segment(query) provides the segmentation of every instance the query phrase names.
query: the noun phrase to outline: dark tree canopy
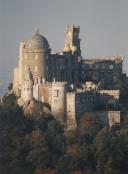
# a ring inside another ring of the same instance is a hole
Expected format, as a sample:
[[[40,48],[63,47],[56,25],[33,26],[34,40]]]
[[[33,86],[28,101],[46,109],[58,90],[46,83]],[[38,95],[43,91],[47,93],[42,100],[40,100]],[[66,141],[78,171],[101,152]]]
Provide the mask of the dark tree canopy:
[[[68,131],[64,132],[63,127],[50,113],[34,111],[32,116],[24,115],[23,109],[17,106],[16,97],[14,94],[4,95],[2,106],[1,104],[0,109],[0,174],[127,174],[128,168],[128,111],[127,104],[122,103],[122,110],[124,121],[122,127],[116,126],[109,128],[102,128],[97,114],[93,113],[87,113],[82,116],[78,123],[78,127],[72,131]],[[39,109],[43,105],[39,103]]]

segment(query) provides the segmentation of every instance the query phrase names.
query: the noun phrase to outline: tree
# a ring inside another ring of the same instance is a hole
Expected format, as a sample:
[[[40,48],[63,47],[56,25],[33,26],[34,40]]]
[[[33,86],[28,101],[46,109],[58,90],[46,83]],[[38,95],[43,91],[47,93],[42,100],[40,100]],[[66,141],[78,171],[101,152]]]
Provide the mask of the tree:
[[[51,120],[53,121],[49,122],[47,127],[46,134],[46,138],[48,143],[49,149],[50,159],[51,159],[50,163],[52,165],[50,165],[51,167],[55,166],[55,165],[57,162],[58,158],[64,154],[66,149],[66,143],[65,138],[63,134],[63,130],[61,126],[58,121],[54,120]]]
[[[3,174],[8,174],[6,173],[13,174],[20,174],[25,173],[23,174],[28,174],[32,172],[30,167],[26,160],[27,148],[25,143],[24,142],[24,136],[31,131],[32,127],[29,125],[31,125],[31,121],[24,117],[22,110],[18,107],[16,107],[11,109],[5,110],[5,108],[2,108],[0,112],[0,173]]]
[[[27,159],[31,164],[34,168],[34,169],[38,168],[45,169],[48,167],[49,161],[49,155],[47,142],[46,140],[43,132],[39,130],[35,130],[30,133],[31,134],[26,135],[26,140],[29,148],[29,152],[27,158]]]
[[[92,142],[93,139],[101,128],[102,128],[98,117],[95,113],[85,113],[81,118],[79,121],[78,128],[79,133],[82,138],[83,136],[83,140],[85,139],[86,142]]]
[[[95,151],[95,155],[97,162],[97,173],[100,174],[126,174],[128,170],[128,149],[127,142],[128,144],[128,139],[127,137],[128,133],[126,130],[106,129],[102,129],[97,135],[94,142]]]
[[[12,94],[7,94],[3,96],[2,102],[2,106],[7,109],[11,108],[16,106],[17,102],[16,104],[16,99],[17,97],[13,94],[15,93],[10,93]]]

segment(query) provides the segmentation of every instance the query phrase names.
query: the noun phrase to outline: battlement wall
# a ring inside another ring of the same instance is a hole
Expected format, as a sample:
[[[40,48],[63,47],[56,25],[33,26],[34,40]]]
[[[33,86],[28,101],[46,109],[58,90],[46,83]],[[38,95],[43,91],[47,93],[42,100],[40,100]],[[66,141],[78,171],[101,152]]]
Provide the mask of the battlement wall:
[[[98,90],[98,93],[103,94],[111,95],[112,96],[116,99],[119,99],[120,94],[120,90]]]
[[[98,116],[101,123],[103,127],[108,127],[106,126],[112,127],[113,125],[120,124],[120,111],[98,111],[100,112],[96,112],[97,116]]]
[[[106,61],[115,61],[117,63],[122,63],[124,59],[124,56],[112,56],[110,57],[103,57],[90,59],[86,59],[82,62],[85,63],[96,63]]]

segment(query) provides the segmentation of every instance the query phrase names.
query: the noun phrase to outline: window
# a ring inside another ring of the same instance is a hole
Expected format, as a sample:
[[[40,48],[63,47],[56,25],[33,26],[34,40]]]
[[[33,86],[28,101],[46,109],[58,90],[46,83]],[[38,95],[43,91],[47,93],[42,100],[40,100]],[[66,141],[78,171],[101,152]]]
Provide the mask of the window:
[[[98,69],[98,65],[96,63],[95,68]]]
[[[41,101],[44,102],[44,96],[42,96]]]
[[[48,71],[48,66],[46,66],[46,71]]]
[[[86,66],[84,63],[82,66],[83,69],[87,67]]]
[[[25,67],[25,71],[27,71],[27,65],[25,65],[24,69]]]
[[[102,68],[103,69],[105,69],[105,65],[103,63]]]
[[[35,60],[38,60],[38,55],[36,53],[35,58]]]
[[[59,95],[59,90],[54,90],[54,95],[55,93],[54,97],[58,97]]]
[[[109,69],[113,70],[112,69],[115,67],[113,65],[109,65]]]
[[[92,68],[92,64],[89,64],[89,68]]]
[[[36,64],[35,68],[35,72],[37,72],[38,68]]]

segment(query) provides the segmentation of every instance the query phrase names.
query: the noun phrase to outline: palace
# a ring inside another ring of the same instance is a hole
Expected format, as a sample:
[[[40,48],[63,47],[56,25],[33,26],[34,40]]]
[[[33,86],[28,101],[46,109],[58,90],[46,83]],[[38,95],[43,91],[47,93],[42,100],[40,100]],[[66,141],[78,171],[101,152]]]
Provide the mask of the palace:
[[[111,125],[120,123],[120,112],[118,108],[119,103],[120,89],[120,81],[123,76],[122,70],[123,58],[122,56],[114,56],[105,58],[87,59],[82,58],[81,53],[80,41],[79,35],[80,31],[80,27],[76,27],[73,25],[67,25],[66,32],[66,36],[64,48],[62,53],[58,53],[52,54],[51,49],[48,42],[46,38],[40,34],[38,29],[29,39],[25,41],[20,43],[19,57],[19,61],[18,66],[14,68],[13,90],[19,97],[18,102],[20,106],[28,105],[26,104],[34,99],[39,100],[37,101],[48,103],[51,107],[51,112],[55,117],[57,119],[69,129],[71,129],[77,126],[77,121],[84,113],[89,112],[100,111],[100,118],[103,123]]]

